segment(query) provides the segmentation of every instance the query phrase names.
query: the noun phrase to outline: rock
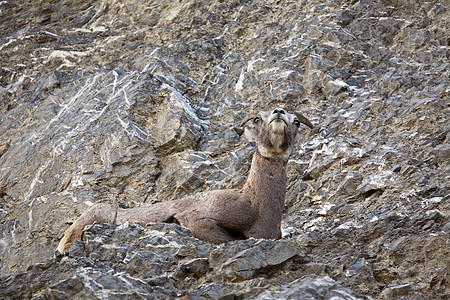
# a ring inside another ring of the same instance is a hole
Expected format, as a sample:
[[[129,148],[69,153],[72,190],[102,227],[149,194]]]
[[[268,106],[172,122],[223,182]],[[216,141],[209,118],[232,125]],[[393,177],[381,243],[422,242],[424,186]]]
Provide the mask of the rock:
[[[155,122],[154,129],[152,133],[152,138],[155,142],[156,149],[163,154],[167,155],[167,154],[181,151],[187,149],[192,149],[196,147],[197,142],[201,139],[203,128],[205,125],[197,116],[192,108],[188,99],[175,89],[172,88],[167,104],[163,106],[158,118]],[[165,88],[164,83],[162,88]]]
[[[217,277],[233,281],[245,279],[249,279],[262,272],[267,272],[272,268],[276,267],[291,258],[297,255],[303,255],[295,240],[286,240],[274,241],[249,239],[251,240],[240,241],[227,244],[212,251],[209,259],[210,265]]]
[[[279,289],[274,291],[270,291],[259,294],[258,296],[249,298],[250,299],[335,299],[372,299],[369,297],[358,294],[340,285],[329,277],[315,277],[311,276],[306,278],[297,280],[291,283],[283,289]]]
[[[436,157],[437,160],[439,164],[445,164],[450,154],[450,145],[448,144],[442,144],[440,145],[439,145],[433,149],[433,153]]]
[[[339,93],[346,91],[349,86],[349,85],[342,80],[338,78],[334,80],[328,80],[325,86],[324,92],[327,97],[333,97],[337,95]]]
[[[8,247],[8,245],[4,240],[0,240],[0,256],[2,256],[6,251]]]
[[[359,193],[357,190],[358,186],[360,185],[363,180],[362,176],[360,173],[356,172],[349,172],[341,183],[337,188],[336,192],[336,196],[343,196],[349,198],[355,198]]]
[[[208,260],[205,258],[195,258],[197,259],[192,259],[181,265],[181,269],[183,272],[192,273],[199,275],[204,275],[208,271],[209,265]]]
[[[403,297],[407,296],[409,293],[411,288],[409,284],[405,284],[401,285],[394,285],[387,288],[381,293],[379,298],[382,299],[389,299]]]

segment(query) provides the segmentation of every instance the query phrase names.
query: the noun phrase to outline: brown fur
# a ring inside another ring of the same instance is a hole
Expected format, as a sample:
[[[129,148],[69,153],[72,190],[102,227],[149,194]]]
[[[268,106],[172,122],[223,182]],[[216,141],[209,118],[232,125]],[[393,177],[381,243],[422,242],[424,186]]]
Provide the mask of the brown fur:
[[[66,231],[57,249],[60,253],[66,252],[76,240],[80,240],[85,226],[97,223],[112,223],[121,224],[127,221],[137,223],[143,226],[150,222],[169,223],[177,223],[190,229],[195,237],[205,241],[218,244],[238,239],[245,239],[251,237],[260,238],[277,239],[281,238],[281,220],[284,206],[286,183],[286,167],[288,159],[298,141],[299,135],[299,122],[303,123],[312,128],[312,124],[303,116],[297,112],[290,114],[281,109],[270,111],[253,113],[241,123],[245,128],[245,136],[251,141],[256,143],[256,151],[253,158],[249,176],[242,189],[227,189],[198,193],[178,200],[165,202],[129,209],[122,209],[108,203],[99,203],[94,205],[77,219]]]

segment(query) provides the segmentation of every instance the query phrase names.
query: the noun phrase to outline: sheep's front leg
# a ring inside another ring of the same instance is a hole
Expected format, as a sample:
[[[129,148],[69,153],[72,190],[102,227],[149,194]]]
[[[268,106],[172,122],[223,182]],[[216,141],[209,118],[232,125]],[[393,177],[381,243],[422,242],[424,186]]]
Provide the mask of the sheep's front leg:
[[[220,226],[215,220],[207,218],[199,219],[189,222],[189,224],[185,225],[181,222],[181,225],[186,227],[190,229],[195,237],[201,240],[212,243],[217,244],[228,242],[233,240],[246,238],[241,234],[237,233],[237,235],[231,233],[226,229]]]
[[[115,223],[116,215],[117,211],[108,203],[99,203],[94,205],[88,210],[84,213],[66,230],[63,237],[58,245],[57,250],[59,253],[63,254],[74,244],[76,240],[81,240],[82,236],[85,226],[90,225],[104,223]]]

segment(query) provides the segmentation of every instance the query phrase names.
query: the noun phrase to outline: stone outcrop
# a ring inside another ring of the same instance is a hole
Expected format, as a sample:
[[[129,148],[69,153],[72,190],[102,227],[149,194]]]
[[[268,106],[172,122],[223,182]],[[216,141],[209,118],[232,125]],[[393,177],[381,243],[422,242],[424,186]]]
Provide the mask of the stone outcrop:
[[[141,298],[241,299],[306,298],[378,299],[407,298],[444,299],[450,295],[449,151],[449,6],[445,1],[203,1],[70,0],[58,1],[16,1],[0,2],[0,240],[0,298],[70,298],[74,299]],[[85,242],[76,243],[65,258],[53,258],[53,252],[67,227],[94,202],[116,199],[123,208],[173,199],[195,192],[241,185],[247,175],[253,148],[245,143],[239,123],[248,111],[277,106],[302,112],[319,128],[311,132],[305,129],[298,148],[289,162],[286,207],[283,220],[284,238],[278,241],[249,239],[216,246],[196,240],[188,230],[173,224],[123,225],[97,224],[85,232]]]

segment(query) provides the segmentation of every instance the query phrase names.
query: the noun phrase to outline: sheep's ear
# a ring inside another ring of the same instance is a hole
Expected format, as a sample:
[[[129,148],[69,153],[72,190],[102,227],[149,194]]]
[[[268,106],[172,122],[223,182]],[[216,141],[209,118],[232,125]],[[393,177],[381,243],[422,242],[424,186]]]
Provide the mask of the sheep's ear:
[[[246,126],[244,130],[244,135],[246,139],[250,142],[255,142],[257,136],[255,127],[250,128],[250,126]]]
[[[301,113],[297,112],[292,113],[297,117],[298,121],[306,125],[312,129],[314,128],[313,124],[304,116]],[[297,130],[296,135],[294,141],[295,146],[299,142],[301,137],[300,132],[301,131]]]
[[[304,116],[300,113],[298,112],[294,112],[294,113],[297,117],[300,122],[306,125],[312,129],[313,129],[313,124]]]
[[[259,111],[257,111],[247,115],[241,123],[240,126],[244,126],[244,135],[248,141],[253,142],[257,141],[256,140],[257,135],[256,131],[256,127],[252,120],[258,115]]]

